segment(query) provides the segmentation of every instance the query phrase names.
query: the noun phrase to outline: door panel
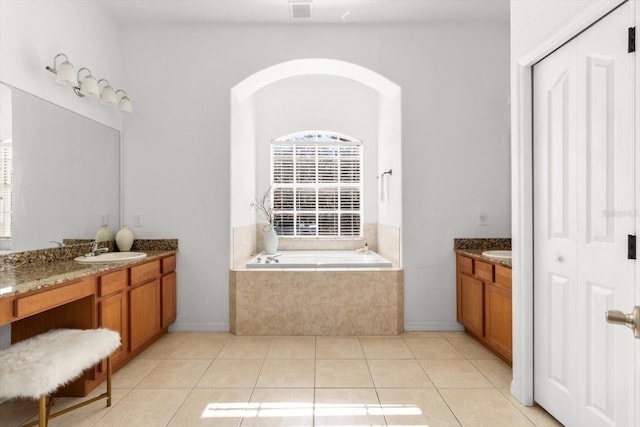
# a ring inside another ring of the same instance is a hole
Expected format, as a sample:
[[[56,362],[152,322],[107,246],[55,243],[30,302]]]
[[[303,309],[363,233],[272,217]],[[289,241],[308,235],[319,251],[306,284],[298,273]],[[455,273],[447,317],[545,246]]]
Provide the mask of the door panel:
[[[572,41],[534,67],[534,281],[534,398],[564,424],[571,424],[577,419],[576,372],[571,363],[576,357],[576,335],[572,330],[577,308],[572,297],[576,291],[577,267],[577,249],[575,245],[577,230],[575,218],[577,214],[575,153],[576,111],[574,99],[576,90],[576,42]]]
[[[571,116],[572,112],[569,100],[573,92],[571,85],[573,78],[573,70],[566,70],[560,76],[553,86],[549,88],[546,101],[548,105],[548,163],[549,167],[547,184],[549,199],[548,206],[549,238],[569,238],[568,226],[569,222],[569,178],[568,174],[570,126],[573,120]]]
[[[634,388],[634,341],[626,329],[607,324],[604,316],[607,310],[632,308],[636,261],[627,260],[627,234],[634,234],[635,200],[633,189],[634,148],[632,138],[632,56],[627,53],[627,31],[630,6],[627,2],[535,66],[534,73],[534,399],[567,426],[633,426],[637,399]]]
[[[569,371],[570,363],[569,356],[573,354],[570,344],[571,340],[570,321],[568,317],[571,312],[570,289],[570,279],[556,274],[551,274],[547,284],[550,290],[546,304],[549,309],[548,317],[550,321],[546,325],[546,335],[548,339],[546,356],[548,365],[546,379],[554,384],[566,402],[570,401],[569,391],[570,387],[570,375]]]
[[[587,220],[587,241],[606,241],[610,242],[614,240],[614,224],[613,215],[615,190],[614,185],[614,175],[616,166],[615,157],[615,137],[614,132],[615,122],[614,109],[612,105],[615,100],[614,82],[615,78],[614,59],[610,57],[605,58],[589,56],[587,60],[587,80],[586,85],[588,101],[586,106],[587,124],[586,142],[587,146],[586,206]]]
[[[634,234],[633,149],[631,134],[632,55],[627,52],[628,19],[631,7],[629,3],[613,12],[581,35],[578,40],[578,87],[585,89],[577,91],[578,117],[578,141],[583,141],[585,148],[578,150],[578,211],[586,213],[578,216],[578,246],[580,265],[578,272],[578,352],[578,423],[582,426],[633,426],[634,391],[631,372],[633,371],[633,340],[624,329],[606,323],[604,316],[607,310],[628,309],[632,306],[635,262],[627,259],[627,234]]]

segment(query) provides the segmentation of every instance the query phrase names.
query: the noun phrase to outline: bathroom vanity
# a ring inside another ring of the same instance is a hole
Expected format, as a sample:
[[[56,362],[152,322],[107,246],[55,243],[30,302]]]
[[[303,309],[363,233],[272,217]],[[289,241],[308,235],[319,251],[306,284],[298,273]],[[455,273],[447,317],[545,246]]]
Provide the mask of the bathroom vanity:
[[[465,331],[510,365],[512,364],[512,280],[511,261],[488,258],[482,255],[483,249],[456,249],[456,266],[457,320],[465,326]]]
[[[122,345],[113,355],[113,366],[116,371],[169,330],[168,326],[176,319],[176,250],[149,250],[145,259],[136,261],[95,265],[83,265],[72,260],[65,260],[32,266],[26,265],[0,272],[2,283],[0,287],[0,326],[11,322],[11,341],[14,343],[55,328],[74,328],[85,329],[103,327],[120,332]],[[98,365],[95,370],[86,371],[81,378],[67,386],[58,393],[68,396],[84,396],[105,379],[107,366]]]

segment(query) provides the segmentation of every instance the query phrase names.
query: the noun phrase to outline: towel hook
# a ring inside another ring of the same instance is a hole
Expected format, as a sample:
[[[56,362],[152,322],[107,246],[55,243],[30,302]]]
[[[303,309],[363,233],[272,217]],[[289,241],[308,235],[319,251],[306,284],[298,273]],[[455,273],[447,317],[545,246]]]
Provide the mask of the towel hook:
[[[386,171],[381,174],[382,175],[377,176],[377,178],[381,178],[385,175],[392,175],[392,169],[390,169]]]

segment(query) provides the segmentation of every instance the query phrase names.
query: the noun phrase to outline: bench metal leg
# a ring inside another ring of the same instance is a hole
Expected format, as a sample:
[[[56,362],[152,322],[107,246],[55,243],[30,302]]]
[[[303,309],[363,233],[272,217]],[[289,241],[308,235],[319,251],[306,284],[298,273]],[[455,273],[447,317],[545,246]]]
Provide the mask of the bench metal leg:
[[[47,396],[45,395],[41,395],[39,401],[39,415],[38,426],[41,427],[46,427],[48,419],[47,418],[48,413]]]
[[[107,407],[111,407],[112,384],[111,386],[112,378],[112,369],[111,356],[107,356],[107,389],[105,393],[100,394],[100,395],[77,404],[65,409],[59,411],[53,414],[50,414],[50,410],[53,405],[54,398],[44,395],[40,396],[39,403],[39,417],[38,421],[26,424],[22,427],[32,427],[36,425],[40,427],[47,427],[48,420],[64,414],[83,406],[105,398],[107,399]]]
[[[111,356],[110,354],[107,358],[107,381],[106,379],[107,385],[107,407],[110,407],[112,402],[111,396],[112,394],[112,365]]]

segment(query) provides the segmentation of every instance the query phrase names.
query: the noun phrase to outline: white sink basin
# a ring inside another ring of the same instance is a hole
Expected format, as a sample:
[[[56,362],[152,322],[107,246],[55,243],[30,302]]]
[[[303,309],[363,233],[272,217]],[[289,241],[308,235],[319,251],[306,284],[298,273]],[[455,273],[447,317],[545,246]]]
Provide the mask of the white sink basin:
[[[109,263],[129,261],[142,259],[147,257],[147,254],[142,252],[109,252],[90,257],[80,256],[75,258],[74,260],[81,263],[88,263],[92,264],[101,263]]]
[[[511,260],[512,258],[512,251],[510,250],[489,250],[491,251],[486,251],[482,252],[482,256],[484,256],[490,258],[506,260]]]

